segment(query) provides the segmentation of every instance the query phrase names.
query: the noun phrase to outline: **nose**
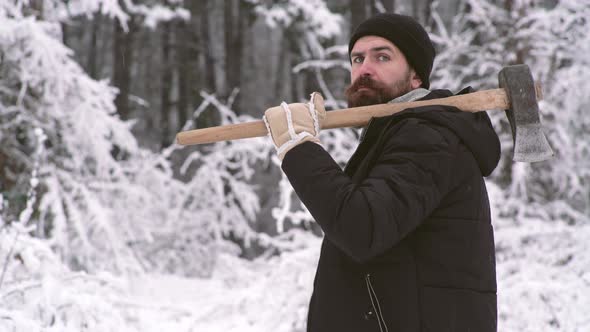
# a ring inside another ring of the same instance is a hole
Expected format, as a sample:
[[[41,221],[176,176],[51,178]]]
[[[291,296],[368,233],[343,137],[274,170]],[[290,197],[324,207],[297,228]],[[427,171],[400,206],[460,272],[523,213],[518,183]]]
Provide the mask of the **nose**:
[[[375,74],[375,68],[374,66],[369,59],[365,59],[360,65],[356,66],[356,68],[353,68],[352,75],[353,78],[357,78],[361,76],[373,77]]]

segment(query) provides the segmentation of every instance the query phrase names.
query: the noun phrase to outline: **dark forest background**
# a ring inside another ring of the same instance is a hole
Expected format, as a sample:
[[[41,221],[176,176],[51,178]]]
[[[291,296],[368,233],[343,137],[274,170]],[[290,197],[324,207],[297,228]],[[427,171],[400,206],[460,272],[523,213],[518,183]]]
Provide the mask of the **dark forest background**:
[[[202,100],[201,91],[213,92],[221,100],[236,98],[232,108],[238,113],[260,117],[264,110],[283,100],[292,101],[305,99],[318,85],[309,71],[293,72],[292,68],[308,57],[298,44],[298,29],[290,27],[270,26],[253,10],[257,7],[244,0],[203,1],[185,1],[184,8],[190,11],[190,20],[179,18],[158,24],[155,28],[146,27],[139,16],[131,18],[125,30],[118,21],[97,13],[90,17],[83,16],[63,23],[63,42],[75,51],[75,57],[92,78],[110,80],[120,91],[116,99],[117,110],[121,118],[138,120],[135,130],[142,143],[156,149],[168,146]],[[381,10],[411,15],[427,26],[433,25],[430,13],[433,0],[407,1],[372,1],[328,0],[327,4],[330,10],[344,16],[344,31],[337,42],[346,46],[350,30],[364,19]],[[337,98],[348,82],[348,71],[342,67],[328,71],[329,81]],[[442,17],[450,21],[458,9],[459,1],[453,0],[437,6]],[[198,126],[202,127],[216,122],[212,113],[200,117]],[[505,0],[505,5],[510,6],[512,0]]]
[[[175,136],[189,120],[193,123],[192,129],[212,126],[218,123],[218,111],[211,105],[199,114],[198,118],[192,118],[194,111],[204,100],[203,92],[214,94],[218,100],[231,105],[234,112],[260,118],[265,109],[277,105],[283,100],[290,102],[305,100],[311,91],[321,91],[313,66],[295,71],[297,65],[314,57],[301,41],[301,36],[307,28],[295,26],[268,25],[263,15],[257,15],[256,10],[261,4],[240,0],[184,1],[183,7],[191,13],[188,20],[180,18],[162,22],[151,28],[142,22],[146,17],[132,15],[125,28],[116,20],[97,13],[90,17],[82,16],[62,24],[63,42],[75,51],[75,59],[93,79],[108,79],[120,91],[115,100],[117,111],[122,119],[135,121],[133,131],[140,144],[154,151],[159,151],[173,144]],[[429,29],[435,25],[431,13],[434,0],[401,0],[379,1],[327,0],[326,4],[330,11],[343,16],[342,26],[344,31],[330,43],[346,48],[351,30],[363,20],[381,11],[394,12],[413,16]],[[271,212],[277,205],[279,194],[276,184],[280,178],[280,169],[260,165],[252,182],[259,186],[258,194],[261,206],[254,229],[274,235],[276,230]],[[349,72],[346,64],[322,70],[322,74],[335,99],[342,100],[344,90],[349,81]],[[437,13],[448,25],[464,2],[456,0],[437,4]],[[256,246],[247,246],[244,250],[246,256],[257,256]],[[348,63],[347,55],[337,51],[331,57]],[[511,6],[513,0],[503,0],[503,6]],[[177,156],[178,161],[185,156]]]

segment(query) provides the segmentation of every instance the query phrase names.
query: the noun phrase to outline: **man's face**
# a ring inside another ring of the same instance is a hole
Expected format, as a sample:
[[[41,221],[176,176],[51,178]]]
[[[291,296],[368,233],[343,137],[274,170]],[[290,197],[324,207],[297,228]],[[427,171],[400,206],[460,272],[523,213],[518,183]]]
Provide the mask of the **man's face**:
[[[345,91],[348,101],[348,107],[354,107],[385,103],[410,91],[419,87],[422,83],[415,71],[411,69],[404,55],[395,45],[385,38],[374,36],[365,36],[356,41],[351,52],[352,67],[351,72],[351,84]]]

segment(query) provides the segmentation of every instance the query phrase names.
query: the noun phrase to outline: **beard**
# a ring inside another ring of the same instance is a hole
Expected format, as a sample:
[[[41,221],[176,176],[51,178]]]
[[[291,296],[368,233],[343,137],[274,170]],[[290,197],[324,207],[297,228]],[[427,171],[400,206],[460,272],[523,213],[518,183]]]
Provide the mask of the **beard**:
[[[359,76],[345,91],[348,103],[348,107],[355,107],[373,105],[386,103],[412,90],[411,85],[411,73],[409,70],[402,80],[397,81],[393,86],[388,86],[380,82],[374,80],[369,76]]]

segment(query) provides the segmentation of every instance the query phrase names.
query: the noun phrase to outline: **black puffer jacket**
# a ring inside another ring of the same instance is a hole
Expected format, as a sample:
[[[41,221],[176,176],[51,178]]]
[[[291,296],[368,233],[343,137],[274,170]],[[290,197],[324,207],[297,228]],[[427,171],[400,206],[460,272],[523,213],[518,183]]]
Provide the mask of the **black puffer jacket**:
[[[429,106],[404,111],[395,115],[372,120],[357,150],[343,171],[323,148],[313,143],[304,143],[287,152],[282,167],[296,192],[325,233],[308,316],[308,331],[332,332],[399,331],[496,331],[496,287],[494,241],[488,199],[483,177],[491,173],[499,161],[501,145],[486,113],[464,113],[452,107]],[[441,98],[452,95],[448,90],[435,90],[423,99]]]

